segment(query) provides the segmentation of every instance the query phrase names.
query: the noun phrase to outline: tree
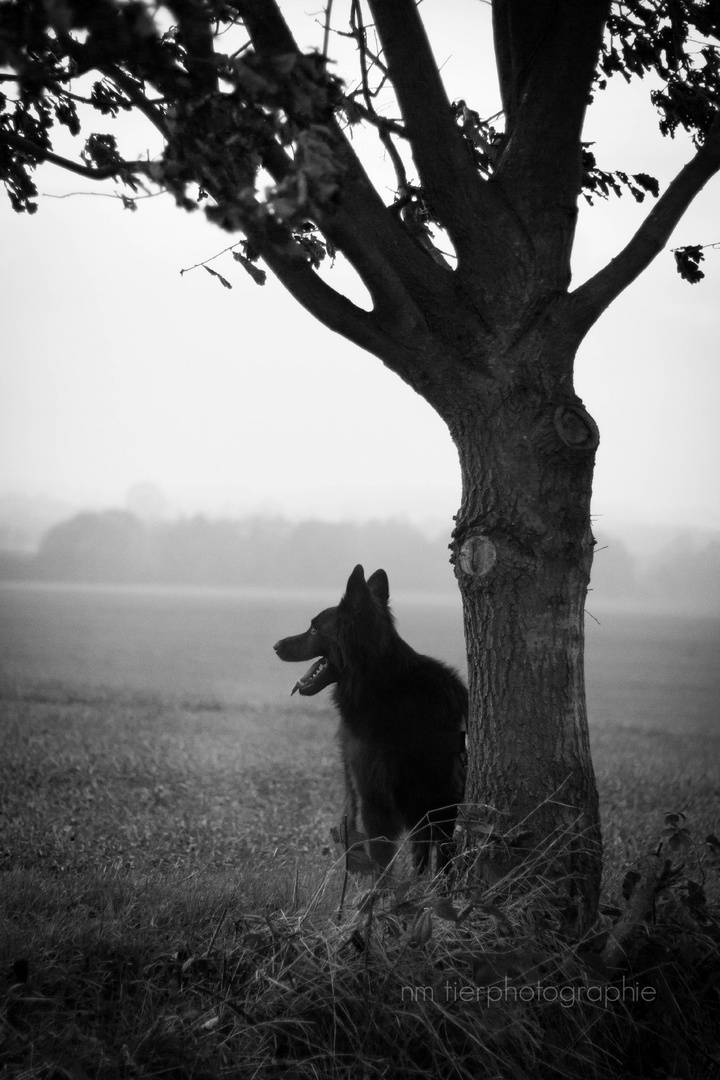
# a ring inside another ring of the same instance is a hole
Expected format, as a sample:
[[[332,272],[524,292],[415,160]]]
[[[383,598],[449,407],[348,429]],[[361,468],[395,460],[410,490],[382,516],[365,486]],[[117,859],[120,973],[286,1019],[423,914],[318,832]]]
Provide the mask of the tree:
[[[65,580],[78,580],[130,582],[143,579],[147,573],[147,542],[142,523],[128,511],[109,510],[101,513],[83,512],[50,528],[43,538],[38,551],[36,565],[41,574]]]
[[[720,17],[712,0],[494,0],[494,41],[503,109],[502,119],[484,119],[463,101],[449,102],[415,0],[351,0],[348,33],[360,58],[357,86],[344,86],[328,63],[336,13],[326,4],[322,51],[302,53],[275,0],[169,0],[152,8],[137,0],[7,0],[0,13],[0,56],[17,97],[4,99],[0,125],[0,169],[15,210],[35,212],[34,166],[47,161],[95,179],[166,188],[186,210],[203,203],[209,219],[242,236],[233,256],[261,283],[260,259],[318,320],[378,357],[429,402],[446,422],[459,454],[464,493],[452,537],[453,562],[463,599],[471,700],[467,801],[482,809],[482,820],[466,820],[468,835],[498,833],[558,853],[568,916],[580,927],[592,921],[598,898],[601,848],[597,797],[588,745],[583,676],[583,611],[592,558],[590,495],[598,429],[572,386],[576,349],[600,315],[658,254],[694,197],[720,167]],[[639,201],[659,190],[652,176],[604,172],[581,139],[587,104],[613,74],[642,76],[651,71],[659,80],[653,94],[664,134],[682,127],[691,132],[697,152],[660,197],[630,242],[606,267],[572,290],[570,264],[579,197],[627,190]],[[57,154],[52,138],[59,125],[80,134],[80,103],[109,116],[134,109],[159,131],[164,149],[154,161],[125,161],[113,135],[90,133],[78,159]],[[352,130],[359,124],[376,133],[396,172],[396,194],[387,206],[359,158]],[[366,311],[331,287],[316,271],[322,260],[338,251],[350,262],[371,295]],[[680,273],[697,281],[702,250],[678,252]],[[377,108],[380,94],[393,95],[394,113]]]

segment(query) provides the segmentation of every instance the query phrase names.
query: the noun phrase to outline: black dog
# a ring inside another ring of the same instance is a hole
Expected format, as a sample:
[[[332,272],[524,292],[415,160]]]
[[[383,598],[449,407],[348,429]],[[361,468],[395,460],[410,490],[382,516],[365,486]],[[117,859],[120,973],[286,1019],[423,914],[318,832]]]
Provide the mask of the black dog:
[[[298,661],[320,658],[292,688],[302,695],[313,695],[334,683],[334,700],[340,715],[339,739],[346,779],[346,815],[349,827],[362,830],[369,838],[370,857],[383,870],[394,856],[401,833],[410,831],[414,864],[420,872],[427,867],[431,845],[438,845],[438,867],[444,867],[450,857],[444,846],[451,838],[458,805],[464,795],[464,730],[468,707],[467,691],[456,671],[439,661],[417,653],[399,636],[389,607],[389,581],[384,570],[378,570],[365,582],[363,567],[358,564],[350,576],[345,593],[338,606],[324,610],[312,620],[308,632],[278,641],[273,648],[283,661]]]

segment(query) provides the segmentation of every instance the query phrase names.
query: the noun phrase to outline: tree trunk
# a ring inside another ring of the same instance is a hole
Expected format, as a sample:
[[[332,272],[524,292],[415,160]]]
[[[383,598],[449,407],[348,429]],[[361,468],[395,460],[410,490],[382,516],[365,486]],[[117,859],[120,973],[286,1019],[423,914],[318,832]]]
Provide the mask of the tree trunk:
[[[589,748],[584,687],[584,608],[594,545],[590,524],[590,495],[598,429],[564,380],[524,381],[517,376],[489,401],[459,404],[450,424],[462,467],[463,499],[453,536],[453,560],[463,600],[470,691],[469,764],[464,821],[466,849],[477,849],[478,836],[506,839],[485,845],[480,871],[492,882],[528,852],[545,853],[538,866],[547,880],[553,880],[564,921],[580,932],[592,923],[597,909],[601,869],[601,847],[598,800]]]

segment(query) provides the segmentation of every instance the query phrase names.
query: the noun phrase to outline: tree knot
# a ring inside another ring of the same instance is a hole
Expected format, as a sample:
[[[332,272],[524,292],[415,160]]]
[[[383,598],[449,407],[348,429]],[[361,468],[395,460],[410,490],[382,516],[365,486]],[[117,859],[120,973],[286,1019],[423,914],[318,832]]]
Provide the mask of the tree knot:
[[[467,537],[460,546],[458,560],[459,566],[463,573],[479,578],[487,575],[495,566],[497,559],[497,552],[494,543],[487,535],[476,534]]]
[[[596,449],[599,443],[599,430],[596,423],[590,415],[582,406],[573,404],[564,404],[557,407],[553,416],[553,421],[556,432],[564,444],[573,450],[592,451]]]

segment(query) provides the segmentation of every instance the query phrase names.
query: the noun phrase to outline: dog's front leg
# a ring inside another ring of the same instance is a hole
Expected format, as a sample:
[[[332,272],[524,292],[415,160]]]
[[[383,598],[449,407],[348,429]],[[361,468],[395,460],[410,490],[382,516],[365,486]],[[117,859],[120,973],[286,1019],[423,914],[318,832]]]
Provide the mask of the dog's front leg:
[[[361,819],[364,833],[368,838],[368,849],[370,857],[382,875],[386,872],[397,851],[397,842],[403,828],[399,816],[390,802],[382,800],[375,794],[375,798],[363,798],[361,808]]]

